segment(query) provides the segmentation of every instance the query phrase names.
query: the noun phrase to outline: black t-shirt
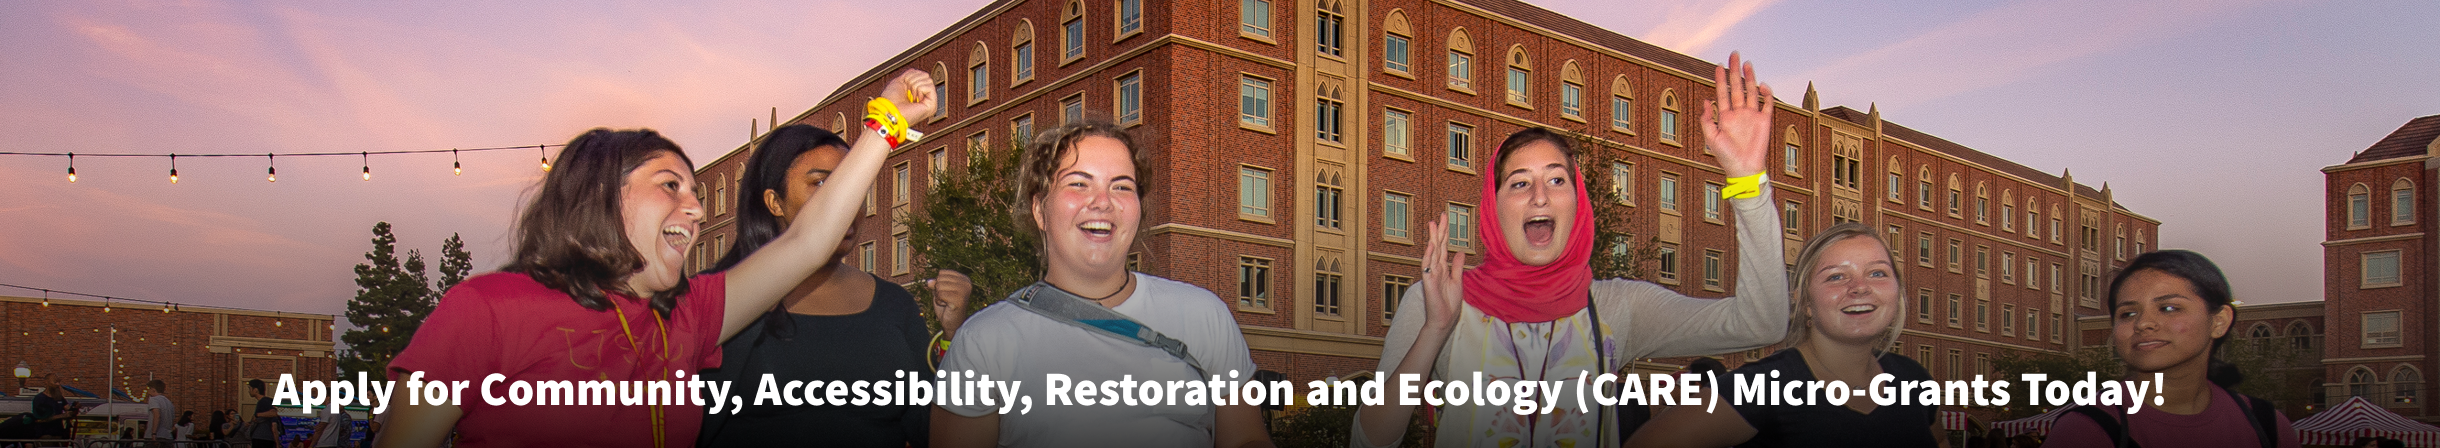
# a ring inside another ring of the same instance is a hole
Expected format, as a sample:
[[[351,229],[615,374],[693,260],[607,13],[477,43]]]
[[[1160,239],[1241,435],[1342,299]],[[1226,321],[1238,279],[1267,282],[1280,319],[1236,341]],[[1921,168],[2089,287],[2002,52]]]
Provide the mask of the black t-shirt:
[[[844,447],[928,447],[930,407],[897,404],[886,406],[791,406],[784,403],[755,404],[752,400],[764,374],[770,374],[783,390],[789,381],[839,381],[859,381],[899,383],[896,372],[903,369],[917,381],[929,381],[933,376],[924,355],[930,332],[910,292],[878,277],[871,305],[859,314],[820,316],[787,313],[788,321],[767,332],[771,319],[760,319],[723,344],[722,367],[701,372],[705,380],[732,381],[733,393],[749,400],[740,413],[718,412],[705,416],[697,444],[704,447],[817,445]]]
[[[1845,407],[1817,401],[1814,405],[1767,405],[1745,404],[1731,406],[1758,432],[1753,438],[1739,447],[1797,447],[1820,446],[1896,447],[1935,447],[1937,443],[1929,429],[1938,418],[1938,407],[1918,403],[1880,406],[1867,415]],[[1779,371],[1778,383],[1816,380],[1798,349],[1791,348],[1733,370],[1733,374],[1767,374],[1775,369]],[[1881,369],[1899,381],[1932,381],[1928,371],[1912,359],[1899,354],[1883,354],[1877,357]],[[1850,384],[1850,388],[1862,388],[1868,385]],[[1851,400],[1868,400],[1868,397],[1852,397]]]
[[[257,428],[269,428],[268,432],[258,431],[249,435],[255,440],[276,440],[281,429],[278,425],[279,417],[260,417],[261,413],[274,411],[273,400],[268,396],[258,399],[252,413],[248,414],[249,420],[254,420]]]

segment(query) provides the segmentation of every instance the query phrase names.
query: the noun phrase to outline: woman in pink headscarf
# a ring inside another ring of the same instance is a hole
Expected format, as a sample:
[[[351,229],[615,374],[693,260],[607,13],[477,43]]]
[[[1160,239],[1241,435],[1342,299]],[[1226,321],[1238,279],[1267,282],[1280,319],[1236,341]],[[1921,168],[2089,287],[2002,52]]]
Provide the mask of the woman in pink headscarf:
[[[1716,101],[1706,106],[1702,140],[1730,182],[1723,194],[1735,212],[1738,271],[1733,299],[1690,298],[1663,286],[1630,280],[1593,280],[1590,267],[1595,223],[1570,139],[1547,129],[1527,129],[1510,136],[1497,148],[1482,191],[1481,265],[1465,267],[1462,255],[1447,251],[1445,219],[1431,223],[1420,283],[1401,300],[1398,313],[1386,339],[1379,367],[1393,386],[1402,374],[1471,384],[1478,371],[1486,389],[1500,389],[1530,381],[1574,381],[1579,375],[1618,371],[1634,359],[1722,353],[1757,348],[1783,339],[1788,312],[1780,225],[1765,172],[1773,106],[1769,88],[1755,83],[1751,66],[1733,53],[1727,66],[1715,70]],[[1575,389],[1552,391],[1533,390],[1537,402],[1548,392],[1563,398],[1556,410],[1520,415],[1510,406],[1445,406],[1438,415],[1437,443],[1442,446],[1611,447],[1622,439],[1606,406],[1589,411],[1575,407]],[[1399,445],[1415,407],[1391,401],[1359,409],[1351,443],[1360,447]],[[1485,391],[1473,390],[1467,403],[1477,403]]]

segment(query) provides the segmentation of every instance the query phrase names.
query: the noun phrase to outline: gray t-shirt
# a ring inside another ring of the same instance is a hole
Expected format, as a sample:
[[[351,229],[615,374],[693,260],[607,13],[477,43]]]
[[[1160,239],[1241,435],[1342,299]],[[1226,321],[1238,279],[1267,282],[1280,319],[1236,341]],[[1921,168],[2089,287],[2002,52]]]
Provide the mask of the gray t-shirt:
[[[1031,413],[999,415],[999,446],[1212,446],[1218,409],[1212,406],[1166,405],[1083,406],[1076,403],[1049,407],[1044,394],[1046,374],[1066,374],[1074,383],[1117,381],[1130,374],[1134,381],[1209,381],[1209,375],[1227,377],[1235,370],[1237,382],[1251,380],[1255,366],[1228,304],[1201,287],[1136,272],[1137,289],[1114,310],[1184,343],[1207,373],[1199,379],[1191,367],[1162,350],[1130,343],[1055,321],[1003,301],[977,313],[962,328],[942,361],[942,370],[957,372],[970,369],[995,381],[1019,380],[1021,395],[1033,398]],[[973,417],[999,412],[998,408],[971,403],[967,406],[942,406],[957,415]]]
[[[145,438],[160,439],[171,439],[175,437],[175,426],[174,422],[178,415],[177,407],[165,395],[155,394],[147,398],[147,408],[157,412],[156,420],[151,422],[148,433]]]
[[[351,418],[343,411],[322,414],[318,427],[321,432],[313,446],[318,447],[339,447],[352,431]]]

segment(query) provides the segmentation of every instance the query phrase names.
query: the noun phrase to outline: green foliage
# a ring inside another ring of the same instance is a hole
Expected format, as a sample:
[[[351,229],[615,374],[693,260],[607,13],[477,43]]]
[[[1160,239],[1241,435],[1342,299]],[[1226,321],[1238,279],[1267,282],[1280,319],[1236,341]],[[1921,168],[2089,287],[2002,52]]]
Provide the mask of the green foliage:
[[[2277,403],[2283,406],[2293,403],[2302,403],[2311,399],[2311,391],[2318,385],[2311,382],[2323,373],[2318,346],[2291,337],[2274,337],[2259,339],[2232,338],[2222,349],[2222,359],[2238,368],[2245,380],[2236,388],[2236,392]]]
[[[454,234],[444,242],[439,282],[431,281],[419,251],[409,250],[402,261],[396,254],[396,240],[388,223],[382,221],[373,227],[373,249],[364,255],[368,263],[356,265],[358,292],[348,303],[344,315],[354,327],[339,337],[349,346],[336,359],[343,377],[352,377],[355,372],[365,372],[376,378],[385,376],[388,362],[404,349],[425,317],[429,315],[443,292],[466,279],[471,271],[471,254],[464,250],[462,239]]]
[[[1038,254],[1038,237],[1019,226],[1012,211],[1019,207],[1015,197],[1022,144],[1013,144],[1002,149],[973,150],[963,166],[955,166],[935,176],[938,184],[928,191],[915,216],[906,219],[911,250],[922,255],[919,277],[935,277],[940,269],[953,269],[964,273],[972,279],[974,290],[966,304],[968,315],[1039,279],[1044,268]],[[930,287],[918,287],[914,292],[927,303],[934,298]],[[937,328],[937,315],[930,322]]]
[[[1305,406],[1273,420],[1270,432],[1274,445],[1285,448],[1302,447],[1333,448],[1349,446],[1357,406],[1347,405]],[[1417,408],[1416,415],[1410,420],[1400,446],[1422,446],[1430,427],[1422,416],[1421,408]]]
[[[1625,231],[1633,216],[1633,208],[1626,205],[1610,175],[1611,165],[1624,157],[1619,151],[1583,132],[1570,132],[1576,139],[1574,146],[1581,152],[1578,162],[1596,221],[1593,255],[1589,263],[1596,279],[1616,279],[1649,280],[1644,261],[1658,260],[1660,243],[1656,237],[1648,237],[1637,245],[1633,234]]]

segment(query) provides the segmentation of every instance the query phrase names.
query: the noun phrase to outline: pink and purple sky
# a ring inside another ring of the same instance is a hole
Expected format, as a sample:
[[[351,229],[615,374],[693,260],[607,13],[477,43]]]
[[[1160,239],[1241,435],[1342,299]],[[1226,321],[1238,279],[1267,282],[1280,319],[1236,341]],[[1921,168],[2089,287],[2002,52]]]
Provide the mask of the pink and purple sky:
[[[2440,114],[2440,8],[2421,0],[2325,2],[2272,0],[1855,2],[1544,0],[1536,5],[1714,62],[1743,50],[1788,102],[1798,101],[1807,82],[1819,86],[1823,105],[1878,106],[1888,119],[2048,172],[2071,169],[2080,182],[2113,186],[2122,204],[2165,222],[2161,247],[2200,250],[2229,270],[2242,301],[2268,303],[2321,299],[2321,167],[2340,163],[2412,117]],[[657,128],[706,162],[746,140],[750,120],[800,112],[853,76],[984,6],[980,0],[883,2],[715,0],[674,5],[655,2],[9,2],[0,6],[0,136],[0,151],[186,153],[373,151],[557,144],[591,127]],[[80,183],[66,183],[64,159],[0,155],[0,282],[150,300],[335,314],[354,293],[353,276],[376,221],[392,222],[404,248],[432,254],[451,232],[465,235],[480,272],[503,262],[513,210],[536,179],[536,153],[466,153],[466,175],[450,176],[448,155],[375,157],[373,182],[359,180],[357,158],[283,158],[279,183],[264,183],[262,159],[182,159],[180,184],[170,184],[162,159],[78,159]]]

